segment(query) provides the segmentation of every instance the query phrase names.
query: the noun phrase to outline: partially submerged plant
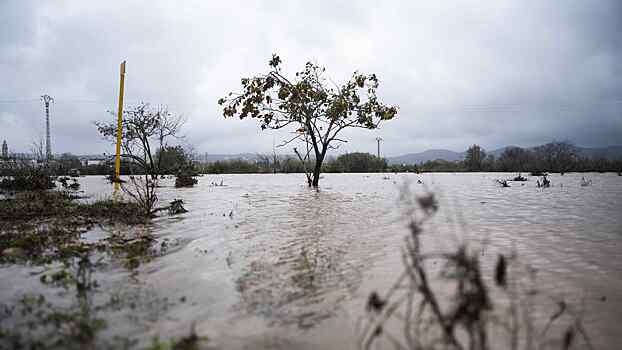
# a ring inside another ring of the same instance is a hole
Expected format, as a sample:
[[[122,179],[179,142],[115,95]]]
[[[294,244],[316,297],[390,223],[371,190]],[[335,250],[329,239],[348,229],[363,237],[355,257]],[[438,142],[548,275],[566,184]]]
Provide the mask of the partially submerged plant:
[[[92,297],[93,291],[98,288],[98,283],[93,277],[93,272],[98,263],[92,261],[90,251],[76,253],[70,258],[66,259],[61,269],[51,273],[42,275],[39,280],[44,284],[51,286],[61,287],[67,291],[75,292],[75,303],[70,306],[61,307],[48,302],[42,294],[37,297],[26,295],[21,299],[20,309],[5,307],[4,313],[0,318],[0,348],[7,346],[14,348],[45,349],[72,349],[91,348],[98,333],[106,327],[106,322],[96,316],[97,311],[106,306],[100,305],[94,306]],[[19,321],[7,322],[9,318],[15,316],[19,312]]]
[[[146,173],[144,176],[131,176],[128,184],[121,184],[124,193],[128,195],[142,210],[145,216],[150,217],[154,216],[156,209],[156,205],[158,201],[157,188],[158,186],[157,179],[150,178]]]
[[[148,218],[144,216],[144,212],[137,204],[130,202],[107,200],[91,202],[77,202],[70,193],[55,191],[47,192],[21,192],[16,194],[14,198],[0,200],[0,263],[27,262],[33,264],[43,264],[65,260],[85,251],[124,251],[129,257],[135,255],[135,244],[150,246],[154,238],[147,234],[132,238],[131,244],[124,243],[119,249],[114,241],[85,242],[82,238],[82,233],[92,229],[95,224],[100,224],[101,228],[110,223],[131,225],[145,223]],[[132,231],[128,225],[126,231]]]
[[[55,188],[54,177],[51,170],[46,166],[37,166],[24,162],[22,163],[16,163],[6,169],[3,169],[2,174],[4,178],[0,179],[0,189],[14,191],[41,191]]]
[[[162,163],[165,153],[156,151],[168,149],[168,143],[171,138],[181,139],[180,130],[186,120],[181,116],[171,114],[166,107],[153,108],[148,104],[142,103],[137,106],[124,111],[121,140],[121,157],[128,162],[131,174],[133,168],[137,168],[137,173],[143,175],[130,176],[130,184],[122,184],[123,191],[135,201],[143,210],[147,216],[152,216],[155,212],[158,199],[157,190],[159,177],[163,174]],[[112,121],[95,123],[102,137],[114,144],[117,140],[117,124],[116,118]],[[120,182],[120,179],[112,179],[116,182]]]
[[[197,173],[193,168],[192,164],[186,164],[178,170],[177,175],[176,173],[175,187],[192,187],[199,182],[195,177],[198,175]]]
[[[223,108],[224,118],[238,117],[242,119],[251,118],[259,122],[261,129],[291,129],[292,135],[280,145],[281,147],[298,140],[302,148],[294,147],[294,152],[302,163],[309,187],[318,187],[323,163],[329,150],[337,148],[339,143],[348,142],[341,136],[344,130],[357,128],[374,130],[382,123],[390,120],[397,116],[399,107],[383,103],[377,93],[380,83],[376,74],[365,74],[355,71],[348,81],[338,86],[327,77],[325,69],[311,62],[307,62],[304,69],[287,78],[282,68],[280,56],[274,54],[269,62],[269,69],[267,73],[241,79],[242,91],[237,93],[232,92],[217,101]]]
[[[567,320],[567,325],[559,340],[562,349],[568,349],[572,343],[580,341],[582,346],[591,350],[591,343],[576,312],[563,300],[558,302],[558,310],[552,314],[540,331],[536,330],[532,298],[539,292],[535,289],[533,269],[520,265],[516,257],[498,256],[493,276],[488,278],[479,260],[481,253],[469,248],[466,243],[459,245],[454,252],[429,252],[424,250],[422,240],[423,224],[431,218],[438,209],[437,201],[432,193],[415,197],[406,185],[401,194],[401,200],[405,204],[410,233],[406,238],[402,254],[404,269],[392,287],[382,296],[376,292],[370,293],[366,307],[367,313],[360,329],[359,348],[370,349],[375,343],[384,348],[388,344],[397,349],[470,349],[483,350],[495,348],[507,341],[509,349],[540,349],[554,341],[548,332],[553,323],[559,323],[564,315]],[[522,267],[527,272],[527,284],[519,273]],[[431,264],[442,268],[432,268]]]
[[[176,200],[171,201],[169,206],[168,211],[170,215],[182,214],[187,212],[183,205],[183,200],[179,199],[174,199]]]
[[[41,192],[17,192],[14,197],[0,200],[0,219],[2,223],[1,228],[6,225],[34,220],[53,219],[61,219],[66,223],[72,220],[88,219],[100,222],[117,221],[129,224],[143,223],[148,219],[141,208],[137,203],[107,199],[90,202],[77,202],[74,194],[62,191],[45,191]]]
[[[201,348],[200,345],[208,342],[208,337],[204,336],[200,336],[196,334],[194,327],[193,326],[189,335],[178,339],[173,338],[166,341],[161,341],[159,337],[154,337],[150,346],[144,350],[197,350]]]
[[[139,341],[121,336],[102,336],[102,332],[109,326],[103,313],[118,312],[126,310],[135,313],[135,303],[126,301],[117,294],[111,294],[109,298],[95,297],[103,291],[95,278],[95,271],[101,264],[99,259],[87,250],[75,254],[63,262],[62,267],[49,269],[39,277],[41,283],[50,288],[63,289],[60,293],[67,298],[61,303],[52,303],[43,295],[24,294],[18,301],[12,304],[0,304],[0,349],[128,349],[137,347]],[[195,349],[198,344],[205,339],[192,331],[189,336],[158,343],[166,346],[157,349]]]

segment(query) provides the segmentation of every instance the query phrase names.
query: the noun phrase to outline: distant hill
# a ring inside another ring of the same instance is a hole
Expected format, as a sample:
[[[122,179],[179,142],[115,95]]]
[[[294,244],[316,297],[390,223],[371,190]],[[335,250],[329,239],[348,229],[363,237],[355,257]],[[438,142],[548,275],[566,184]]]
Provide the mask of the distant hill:
[[[432,150],[427,150],[423,152],[417,153],[411,153],[395,157],[388,157],[387,160],[390,165],[395,164],[417,164],[428,161],[440,159],[450,161],[460,161],[464,159],[464,152],[455,152],[450,150],[440,149],[436,149]]]
[[[411,153],[394,157],[388,157],[387,160],[389,164],[416,164],[439,159],[449,161],[460,161],[464,159],[465,152],[458,152],[442,149],[437,149],[433,150],[428,150],[418,153]],[[607,147],[595,148],[577,147],[579,156],[590,158],[604,158],[611,160],[622,159],[622,146],[616,145]],[[507,146],[490,151],[485,150],[487,154],[493,154],[497,160],[505,150],[507,148],[516,146]]]
[[[258,157],[257,154],[253,153],[228,154],[211,154],[200,154],[195,157],[195,160],[202,162],[209,163],[217,161],[232,160],[257,161]]]
[[[622,159],[622,145],[614,145],[616,146],[611,146],[600,148],[587,148],[579,147],[579,154],[582,156],[592,158],[605,158],[611,160]]]
[[[507,148],[517,147],[519,146],[505,146],[507,147],[502,147],[491,151],[485,150],[487,154],[491,154],[496,158],[494,159],[498,159]]]

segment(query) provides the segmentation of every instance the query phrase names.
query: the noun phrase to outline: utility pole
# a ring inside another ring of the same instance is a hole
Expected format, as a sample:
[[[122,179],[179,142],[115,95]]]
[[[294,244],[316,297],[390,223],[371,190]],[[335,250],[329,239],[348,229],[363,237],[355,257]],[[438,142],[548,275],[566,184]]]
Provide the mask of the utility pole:
[[[8,160],[8,146],[6,140],[4,140],[2,144],[2,151],[1,156],[4,160]]]
[[[275,137],[273,134],[273,173],[276,174],[277,172],[277,159],[278,159],[276,154],[275,145]]]
[[[122,135],[122,118],[123,108],[124,86],[124,81],[126,66],[126,61],[123,61],[120,66],[120,85],[118,107],[118,115],[117,138],[116,148],[115,169],[115,175],[114,179],[115,183],[115,191],[118,191],[119,187],[120,179],[120,158]]]
[[[384,140],[380,137],[378,137],[376,138],[377,144],[377,156],[380,160],[380,142]]]
[[[50,125],[49,108],[50,102],[52,102],[55,100],[50,96],[46,94],[45,94],[41,96],[45,106],[46,120],[46,162],[52,159],[51,141],[50,130]]]

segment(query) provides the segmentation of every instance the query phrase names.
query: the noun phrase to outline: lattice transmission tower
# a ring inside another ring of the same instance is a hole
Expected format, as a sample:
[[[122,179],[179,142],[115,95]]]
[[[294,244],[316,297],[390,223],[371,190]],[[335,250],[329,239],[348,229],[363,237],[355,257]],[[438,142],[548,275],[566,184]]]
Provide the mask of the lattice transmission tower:
[[[50,103],[54,101],[54,99],[50,96],[46,94],[45,94],[41,96],[45,106],[46,120],[46,160],[51,160],[52,158],[51,140],[50,129],[50,122],[49,107]]]

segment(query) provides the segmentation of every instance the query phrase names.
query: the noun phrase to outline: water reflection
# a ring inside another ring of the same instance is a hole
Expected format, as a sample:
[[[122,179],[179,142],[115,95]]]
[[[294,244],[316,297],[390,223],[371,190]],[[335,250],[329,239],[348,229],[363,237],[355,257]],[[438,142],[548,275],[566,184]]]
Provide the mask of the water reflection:
[[[268,320],[269,324],[292,324],[302,329],[313,327],[321,321],[334,315],[342,301],[348,297],[360,284],[362,273],[362,264],[354,257],[348,256],[351,246],[355,243],[352,238],[355,232],[349,232],[340,225],[340,218],[352,210],[352,201],[348,197],[336,192],[320,192],[304,190],[285,199],[288,204],[282,207],[280,212],[269,220],[275,220],[279,229],[269,233],[270,241],[277,244],[263,244],[251,246],[246,254],[251,260],[242,270],[242,274],[235,282],[241,297],[239,307],[251,313],[260,315]]]

